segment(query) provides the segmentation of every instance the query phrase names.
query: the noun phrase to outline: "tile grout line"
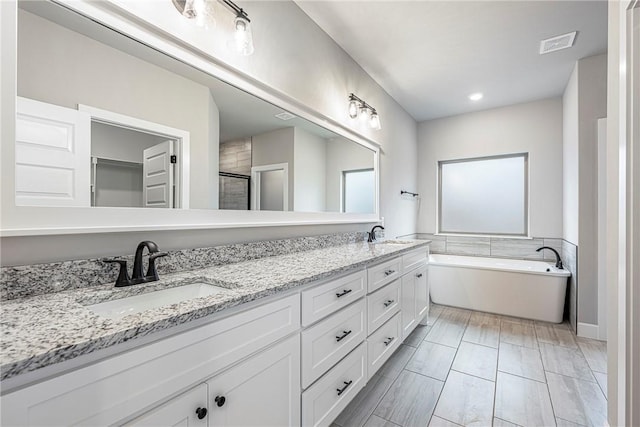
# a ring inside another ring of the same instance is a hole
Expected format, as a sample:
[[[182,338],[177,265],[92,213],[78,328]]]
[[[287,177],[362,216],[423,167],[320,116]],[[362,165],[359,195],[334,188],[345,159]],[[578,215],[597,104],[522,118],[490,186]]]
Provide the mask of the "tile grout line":
[[[499,370],[500,350],[500,346],[501,340],[500,340],[502,328],[502,322],[500,321],[498,325],[499,332],[498,333],[498,352],[496,360],[496,369],[493,398],[492,415],[491,424],[493,427],[495,417],[497,397],[497,383]]]
[[[452,367],[458,353],[460,345],[462,341],[462,337],[456,348],[456,351],[453,358],[445,379],[443,383],[442,387],[434,405],[433,413],[432,412],[427,425],[430,424],[431,420],[435,414],[437,407],[445,387],[450,374],[452,370],[451,365]],[[470,318],[470,315],[465,324],[462,334],[463,337],[467,329]],[[446,418],[440,417],[447,421],[452,422],[455,424],[458,424]]]

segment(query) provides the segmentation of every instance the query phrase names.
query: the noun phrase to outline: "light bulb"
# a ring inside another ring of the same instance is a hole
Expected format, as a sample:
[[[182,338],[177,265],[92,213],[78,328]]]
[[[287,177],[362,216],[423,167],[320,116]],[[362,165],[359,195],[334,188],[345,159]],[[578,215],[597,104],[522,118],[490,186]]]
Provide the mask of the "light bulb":
[[[194,19],[197,26],[207,28],[214,24],[213,18],[209,12],[207,6],[207,0],[186,0],[182,14],[184,16],[189,19]]]
[[[369,123],[371,128],[375,130],[379,130],[381,129],[381,125],[379,117],[376,111],[373,111],[371,114]]]
[[[366,122],[369,118],[370,116],[370,112],[368,108],[366,106],[362,105],[359,108],[359,115],[360,119],[362,122]]]
[[[254,51],[254,47],[252,37],[252,33],[250,23],[248,19],[241,15],[239,15],[234,19],[235,29],[234,39],[235,43],[235,48],[238,53],[245,56],[251,55]]]
[[[355,119],[358,115],[358,109],[357,102],[355,99],[351,99],[349,103],[349,116],[353,119]]]
[[[182,14],[185,18],[191,19],[195,18],[197,14],[194,3],[197,1],[195,0],[186,0]]]

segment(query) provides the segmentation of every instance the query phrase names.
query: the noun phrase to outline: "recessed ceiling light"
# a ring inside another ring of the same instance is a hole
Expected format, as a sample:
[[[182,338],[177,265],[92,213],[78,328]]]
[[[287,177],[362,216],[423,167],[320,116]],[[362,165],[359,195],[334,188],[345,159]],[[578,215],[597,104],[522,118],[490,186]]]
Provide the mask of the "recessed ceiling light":
[[[472,101],[477,101],[483,98],[483,94],[481,93],[474,93],[468,96],[468,98]]]

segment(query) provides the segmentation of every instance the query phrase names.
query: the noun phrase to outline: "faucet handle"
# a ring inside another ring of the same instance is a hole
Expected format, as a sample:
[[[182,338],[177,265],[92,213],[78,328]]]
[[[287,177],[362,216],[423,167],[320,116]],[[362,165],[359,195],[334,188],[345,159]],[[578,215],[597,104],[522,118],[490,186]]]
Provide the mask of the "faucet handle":
[[[131,284],[131,280],[128,273],[127,266],[127,261],[123,259],[107,259],[105,258],[101,260],[106,263],[116,263],[120,265],[119,273],[115,283],[115,287],[120,287],[127,286]]]
[[[154,252],[149,255],[149,262],[147,271],[145,277],[146,281],[155,281],[160,280],[156,269],[155,260],[158,258],[163,257],[169,254],[166,252]]]

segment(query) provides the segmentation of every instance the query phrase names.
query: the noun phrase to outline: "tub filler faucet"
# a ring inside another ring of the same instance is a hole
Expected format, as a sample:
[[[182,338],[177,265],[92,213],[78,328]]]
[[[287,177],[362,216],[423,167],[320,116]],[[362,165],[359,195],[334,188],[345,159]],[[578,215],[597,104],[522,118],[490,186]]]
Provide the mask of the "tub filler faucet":
[[[552,251],[555,255],[556,259],[556,262],[555,267],[559,269],[563,269],[563,264],[561,258],[559,254],[556,250],[552,248],[547,246],[544,246],[537,249],[536,252],[539,252],[544,249],[548,249]]]

